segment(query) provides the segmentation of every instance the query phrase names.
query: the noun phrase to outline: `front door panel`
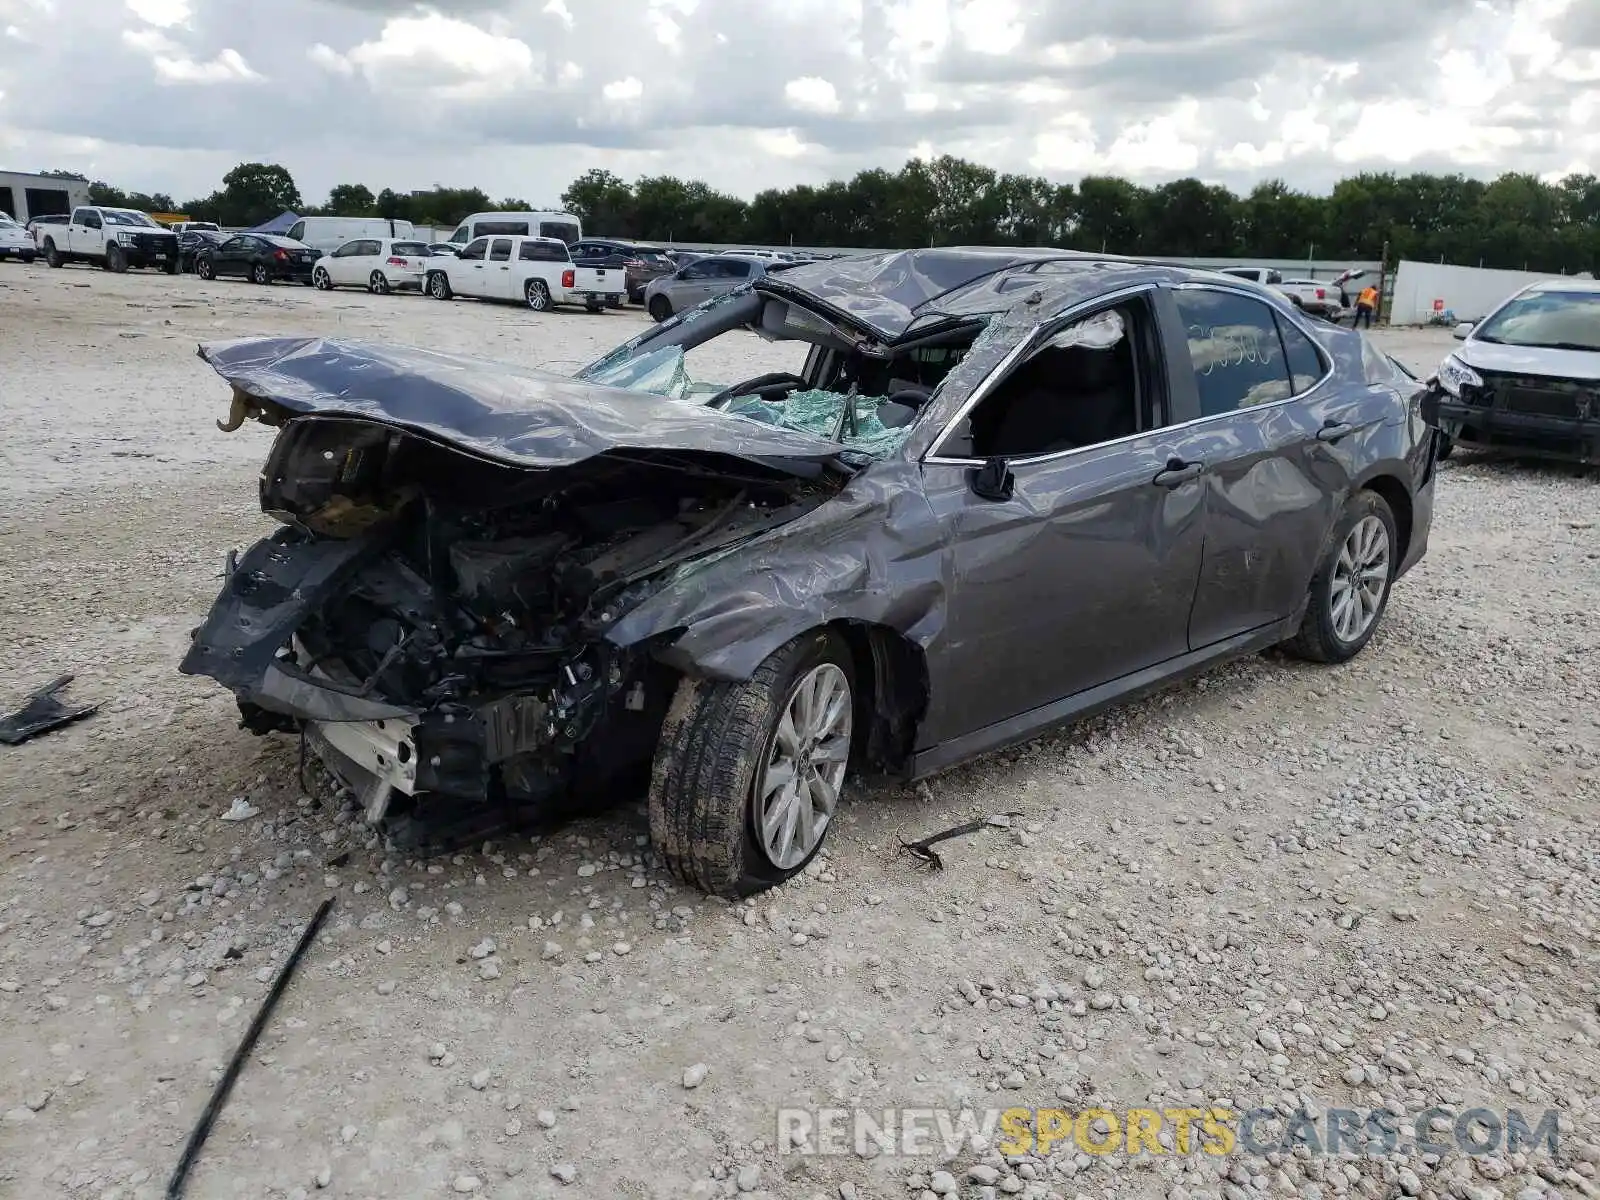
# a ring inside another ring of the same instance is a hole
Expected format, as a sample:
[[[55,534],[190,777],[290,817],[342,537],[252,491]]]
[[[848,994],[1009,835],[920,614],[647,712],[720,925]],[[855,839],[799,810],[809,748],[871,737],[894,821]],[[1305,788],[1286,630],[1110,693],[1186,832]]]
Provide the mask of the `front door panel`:
[[[1010,500],[984,500],[972,492],[969,467],[928,462],[923,469],[929,501],[950,534],[950,592],[947,643],[937,664],[926,744],[975,730],[1187,652],[1187,624],[1201,563],[1204,534],[1203,475],[1168,488],[1153,482],[1172,458],[1183,456],[1182,438],[1159,430],[1133,439],[1013,467],[1014,492]]]

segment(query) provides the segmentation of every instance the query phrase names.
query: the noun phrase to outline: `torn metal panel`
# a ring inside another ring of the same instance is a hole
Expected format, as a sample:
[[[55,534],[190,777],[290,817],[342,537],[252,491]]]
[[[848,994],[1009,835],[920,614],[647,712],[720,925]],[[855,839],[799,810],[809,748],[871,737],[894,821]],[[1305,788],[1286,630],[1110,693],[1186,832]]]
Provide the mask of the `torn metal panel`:
[[[918,466],[891,458],[854,477],[830,503],[728,553],[699,559],[676,572],[670,584],[645,599],[606,633],[609,641],[626,646],[673,634],[656,655],[674,668],[719,678],[747,678],[774,649],[809,629],[839,620],[887,627],[927,650],[944,629],[946,599],[945,538],[918,484]]]

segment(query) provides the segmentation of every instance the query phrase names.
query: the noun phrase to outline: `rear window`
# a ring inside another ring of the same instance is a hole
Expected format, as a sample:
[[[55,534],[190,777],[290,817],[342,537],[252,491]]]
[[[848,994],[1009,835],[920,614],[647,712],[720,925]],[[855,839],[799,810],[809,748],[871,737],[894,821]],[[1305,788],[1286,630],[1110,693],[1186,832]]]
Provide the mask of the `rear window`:
[[[392,246],[392,253],[401,256],[413,256],[426,257],[431,253],[428,245],[416,242],[394,242]]]
[[[565,248],[552,242],[530,241],[522,242],[519,253],[519,258],[524,261],[570,262],[570,255]]]

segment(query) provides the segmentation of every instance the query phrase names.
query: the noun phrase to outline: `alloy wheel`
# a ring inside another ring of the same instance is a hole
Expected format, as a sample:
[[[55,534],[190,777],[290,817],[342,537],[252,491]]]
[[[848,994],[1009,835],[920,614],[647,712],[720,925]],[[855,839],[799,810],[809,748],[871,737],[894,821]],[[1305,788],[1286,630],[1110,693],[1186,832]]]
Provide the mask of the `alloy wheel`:
[[[757,838],[766,857],[779,870],[790,870],[803,862],[817,849],[833,816],[846,771],[853,725],[852,701],[849,682],[843,670],[833,663],[822,663],[803,675],[790,691],[771,740],[770,749],[755,792]]]
[[[1330,581],[1330,608],[1334,632],[1344,643],[1353,642],[1362,636],[1374,622],[1381,608],[1390,577],[1390,541],[1387,529],[1377,516],[1368,515],[1353,526],[1342,544]]]

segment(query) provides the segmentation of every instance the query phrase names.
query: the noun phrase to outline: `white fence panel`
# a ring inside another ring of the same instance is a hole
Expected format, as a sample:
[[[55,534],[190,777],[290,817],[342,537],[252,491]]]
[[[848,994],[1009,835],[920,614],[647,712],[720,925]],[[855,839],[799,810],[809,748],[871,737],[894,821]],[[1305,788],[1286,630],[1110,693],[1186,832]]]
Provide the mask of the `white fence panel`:
[[[1394,282],[1389,317],[1391,324],[1416,324],[1426,322],[1437,307],[1452,310],[1459,320],[1479,320],[1512,293],[1533,282],[1562,276],[1555,274],[1489,269],[1401,260]]]

